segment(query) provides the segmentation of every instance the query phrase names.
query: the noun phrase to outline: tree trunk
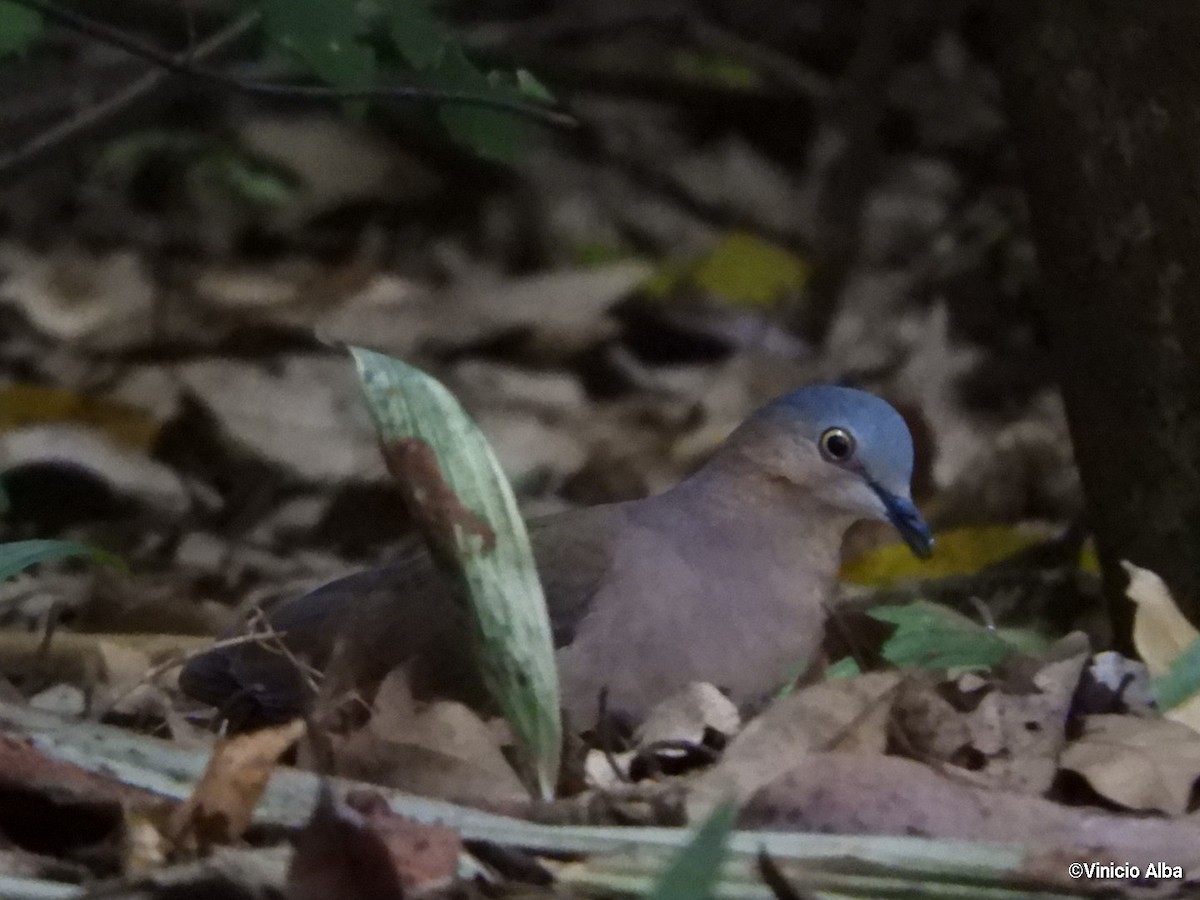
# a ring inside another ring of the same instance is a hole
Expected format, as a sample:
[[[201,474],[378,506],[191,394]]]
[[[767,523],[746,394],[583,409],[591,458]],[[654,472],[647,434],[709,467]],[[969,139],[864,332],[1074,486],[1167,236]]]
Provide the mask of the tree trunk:
[[[1117,0],[993,0],[1003,79],[1015,138],[1024,168],[1033,233],[1043,276],[1042,303],[1106,581],[1119,643],[1128,647],[1130,607],[1122,596],[1125,579],[1117,564],[1124,558],[1161,574],[1189,619],[1200,624],[1200,4],[1178,0],[1139,2]]]

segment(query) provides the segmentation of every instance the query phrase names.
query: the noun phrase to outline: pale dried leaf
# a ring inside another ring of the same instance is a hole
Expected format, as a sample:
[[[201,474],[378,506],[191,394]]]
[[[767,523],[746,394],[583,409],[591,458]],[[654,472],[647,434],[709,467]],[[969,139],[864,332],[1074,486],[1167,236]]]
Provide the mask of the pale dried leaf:
[[[1180,611],[1175,603],[1165,582],[1154,572],[1138,567],[1127,561],[1121,562],[1131,579],[1126,591],[1127,595],[1136,605],[1133,629],[1133,642],[1139,654],[1149,669],[1151,676],[1156,678],[1166,674],[1174,660],[1191,646],[1200,637],[1200,633]]]
[[[689,819],[700,820],[716,805],[731,796],[741,802],[761,787],[798,764],[810,753],[831,750],[883,753],[887,740],[887,725],[895,692],[902,676],[897,672],[867,673],[852,679],[821,682],[775,702],[747,726],[730,745],[719,764],[696,780],[688,802]]]
[[[1200,774],[1200,735],[1187,726],[1166,719],[1146,718],[1124,715],[1099,715],[1086,717],[1084,734],[1066,747],[1061,760],[1062,767],[1081,774],[1098,794],[1126,808],[1141,811],[1153,810],[1178,815],[1187,811],[1194,782]]]

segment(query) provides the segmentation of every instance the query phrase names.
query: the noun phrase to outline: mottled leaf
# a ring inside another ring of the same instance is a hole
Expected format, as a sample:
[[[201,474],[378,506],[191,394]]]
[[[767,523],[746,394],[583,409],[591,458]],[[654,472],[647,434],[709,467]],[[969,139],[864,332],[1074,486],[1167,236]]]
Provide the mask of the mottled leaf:
[[[561,742],[558,684],[549,618],[523,520],[504,473],[483,434],[445,387],[421,371],[398,360],[361,348],[351,348],[366,397],[381,438],[386,462],[399,481],[435,558],[461,588],[474,611],[478,656],[484,680],[511,725],[523,753],[525,772],[541,797],[550,798],[557,780]]]

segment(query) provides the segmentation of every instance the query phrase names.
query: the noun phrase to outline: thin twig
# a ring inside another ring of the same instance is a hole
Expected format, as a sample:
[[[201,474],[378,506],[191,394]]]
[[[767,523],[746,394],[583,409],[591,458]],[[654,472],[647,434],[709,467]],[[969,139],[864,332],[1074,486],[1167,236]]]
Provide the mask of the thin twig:
[[[570,114],[547,105],[498,95],[407,85],[375,86],[357,88],[346,88],[321,85],[291,85],[246,79],[194,65],[189,54],[173,55],[104,23],[61,8],[45,0],[12,0],[16,4],[37,12],[54,23],[120,49],[131,55],[151,62],[171,73],[212,82],[243,93],[278,98],[317,101],[387,100],[462,104],[504,110],[544,124],[559,127],[573,127],[578,123]]]
[[[283,634],[272,629],[268,631],[259,631],[218,640],[203,647],[175,654],[162,662],[151,667],[134,683],[108,702],[97,718],[101,718],[111,712],[138,689],[146,685],[154,683],[160,676],[175,668],[181,667],[196,658],[217,650],[249,644],[259,644],[274,651],[281,641]]]
[[[34,164],[65,144],[82,136],[117,116],[124,110],[156,89],[169,77],[170,71],[164,67],[150,71],[119,91],[39,134],[12,153],[0,157],[0,179],[10,177],[21,169]],[[201,61],[240,39],[259,24],[261,17],[258,13],[250,13],[238,19],[179,56],[179,60]]]

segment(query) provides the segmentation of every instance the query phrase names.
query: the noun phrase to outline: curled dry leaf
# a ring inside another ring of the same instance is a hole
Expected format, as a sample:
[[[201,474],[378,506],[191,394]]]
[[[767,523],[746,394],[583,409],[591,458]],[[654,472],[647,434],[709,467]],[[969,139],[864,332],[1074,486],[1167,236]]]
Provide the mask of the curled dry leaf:
[[[1163,580],[1155,572],[1138,567],[1127,561],[1121,561],[1130,579],[1126,594],[1136,605],[1133,633],[1134,644],[1153,677],[1160,677],[1169,670],[1172,662],[1192,645],[1200,637],[1200,633],[1179,610]]]
[[[1188,810],[1194,784],[1200,773],[1200,736],[1188,726],[1167,719],[1138,717],[1127,715],[1098,715],[1086,718],[1084,734],[1065,748],[1061,762],[1062,767],[1081,774],[1098,794],[1126,808],[1141,811],[1157,811],[1178,815]]]
[[[373,704],[374,714],[364,727],[345,737],[332,738],[334,772],[340,775],[392,787],[423,796],[474,803],[517,804],[528,798],[527,792],[501,749],[502,737],[462,703],[442,701],[425,704],[414,701],[404,670],[396,670],[382,682]]]
[[[175,812],[168,832],[176,845],[203,851],[215,845],[228,844],[238,840],[250,824],[253,811],[280,757],[297,741],[304,731],[304,721],[294,720],[286,724],[226,738],[218,742],[203,775],[190,797]]]
[[[732,741],[721,762],[696,780],[688,800],[688,819],[697,822],[728,797],[741,801],[798,764],[810,753],[832,750],[882,754],[886,746],[888,722],[896,689],[903,676],[895,672],[871,673],[854,678],[819,683],[775,702],[753,721]]]
[[[1136,605],[1132,635],[1134,645],[1153,678],[1161,678],[1169,672],[1173,663],[1200,639],[1200,633],[1177,607],[1165,583],[1155,572],[1121,561],[1131,580],[1125,592]],[[1166,717],[1200,732],[1200,694],[1196,694],[1165,712]]]
[[[1086,638],[1078,632],[1060,641],[1050,653],[1053,658],[1043,663],[1027,660],[1038,667],[1033,673],[1015,671],[1016,665],[991,674],[966,673],[949,680],[930,673],[916,673],[902,686],[897,703],[896,719],[908,749],[920,758],[934,759],[969,771],[972,782],[1006,790],[1039,795],[1050,787],[1058,767],[1058,755],[1066,740],[1063,725],[1089,652]]]

